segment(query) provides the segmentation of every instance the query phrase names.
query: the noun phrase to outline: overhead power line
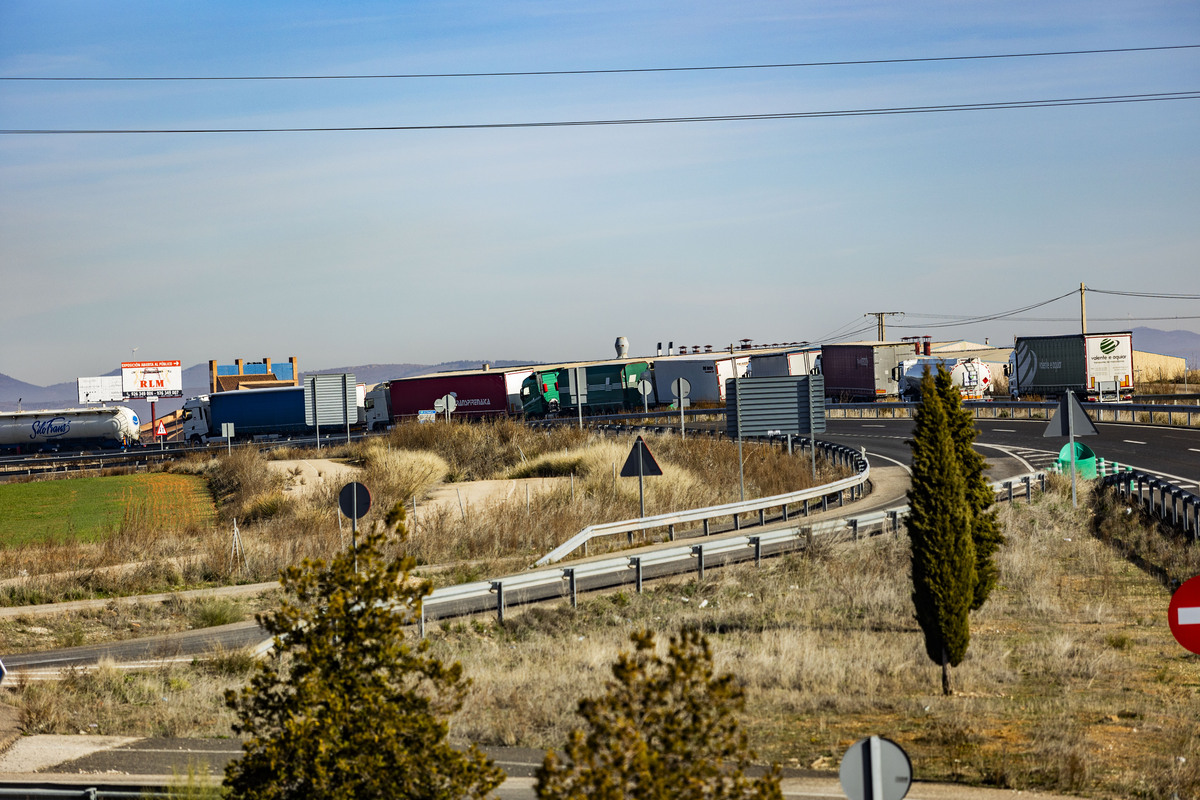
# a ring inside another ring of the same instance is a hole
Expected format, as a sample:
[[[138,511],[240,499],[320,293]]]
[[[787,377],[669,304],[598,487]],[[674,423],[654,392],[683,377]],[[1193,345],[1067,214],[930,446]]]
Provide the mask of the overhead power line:
[[[0,134],[23,135],[162,134],[220,134],[418,131],[575,127],[709,122],[758,121],[935,113],[1135,103],[1171,100],[1200,99],[1200,89],[1191,91],[1108,96],[906,107],[852,109],[848,110],[674,117],[497,123],[372,126],[328,126],[263,128],[165,128],[111,129],[0,129]]]
[[[932,328],[955,327],[980,323],[1011,317],[1052,303],[1078,293],[1078,290],[1073,290],[1062,295],[1010,311],[1000,312],[983,316],[961,318],[951,322],[919,324],[893,324],[893,327],[908,329],[913,328],[920,328],[925,329]],[[921,316],[937,316],[908,313],[908,317]]]
[[[593,75],[718,71],[806,68],[927,63],[1073,56],[1198,49],[1199,44],[1181,45],[972,55],[780,63],[631,68],[477,72],[369,74],[265,75],[247,76],[0,76],[2,81],[69,82],[208,81],[293,81],[338,80],[424,79]]]
[[[1181,294],[1159,293],[1106,290],[1095,289],[1088,286],[1086,291],[1101,294],[1150,298],[1163,299],[1185,299],[1200,300],[1200,295],[1192,294]]]

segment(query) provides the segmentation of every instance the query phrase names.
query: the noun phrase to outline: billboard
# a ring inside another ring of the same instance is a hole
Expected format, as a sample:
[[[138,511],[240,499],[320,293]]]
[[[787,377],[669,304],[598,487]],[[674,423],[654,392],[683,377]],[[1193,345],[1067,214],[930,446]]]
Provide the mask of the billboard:
[[[81,377],[77,379],[78,400],[79,404],[114,402],[119,402],[123,399],[123,385],[122,376],[118,375],[111,376],[89,377]]]
[[[123,362],[121,366],[122,372],[122,388],[125,399],[140,399],[181,398],[183,394],[181,361],[153,361]]]

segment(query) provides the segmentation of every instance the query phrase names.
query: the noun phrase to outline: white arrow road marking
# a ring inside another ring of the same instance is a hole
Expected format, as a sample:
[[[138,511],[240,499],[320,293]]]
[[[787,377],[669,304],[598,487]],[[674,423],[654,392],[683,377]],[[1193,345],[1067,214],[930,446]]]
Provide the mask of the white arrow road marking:
[[[1183,625],[1195,624],[1200,626],[1200,607],[1181,607],[1177,609],[1178,615],[1178,624]]]

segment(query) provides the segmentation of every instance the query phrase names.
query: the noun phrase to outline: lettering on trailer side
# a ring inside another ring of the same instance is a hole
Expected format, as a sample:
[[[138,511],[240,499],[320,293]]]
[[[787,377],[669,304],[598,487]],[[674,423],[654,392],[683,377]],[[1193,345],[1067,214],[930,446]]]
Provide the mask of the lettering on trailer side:
[[[40,436],[51,438],[66,435],[70,430],[70,423],[65,417],[58,417],[46,420],[37,420],[32,423],[32,432],[29,438],[34,439]]]

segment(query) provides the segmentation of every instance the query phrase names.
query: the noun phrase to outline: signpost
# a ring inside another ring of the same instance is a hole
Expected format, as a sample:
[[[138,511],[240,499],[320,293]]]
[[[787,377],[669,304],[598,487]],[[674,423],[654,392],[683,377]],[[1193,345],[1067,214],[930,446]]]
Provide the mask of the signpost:
[[[648,397],[653,391],[653,385],[650,381],[643,378],[638,382],[637,387],[639,392],[643,398],[643,407],[644,413],[648,413]]]
[[[352,546],[354,553],[355,571],[357,575],[357,521],[369,511],[371,503],[371,497],[369,491],[362,483],[352,482],[343,486],[339,493],[339,506],[342,513],[352,520]]]
[[[848,749],[842,760],[839,775],[841,786],[849,800],[902,800],[911,786],[912,778],[912,765],[907,755],[899,745],[883,737],[871,736],[857,742]]]
[[[568,369],[568,396],[576,405],[577,409],[579,429],[582,430],[583,408],[588,401],[586,375],[586,368],[576,368]]]
[[[671,385],[672,394],[677,398],[680,413],[681,425],[681,439],[684,438],[684,405],[690,391],[690,382],[686,379],[681,377],[674,380]]]
[[[642,437],[638,436],[629,456],[620,473],[621,477],[632,477],[636,475],[639,479],[640,517],[645,517],[644,488],[644,476],[660,476],[664,473],[652,455]]]
[[[434,409],[436,413],[444,413],[447,423],[450,419],[450,414],[457,408],[457,401],[454,394],[448,394],[434,401]]]
[[[1200,654],[1200,574],[1184,582],[1174,593],[1169,603],[1168,620],[1171,632],[1181,646],[1193,653]]]
[[[221,425],[222,437],[226,438],[227,444],[227,454],[231,454],[231,443],[234,437],[235,424],[231,422],[223,422]]]
[[[1073,506],[1077,507],[1075,436],[1098,435],[1096,427],[1072,391],[1068,390],[1060,400],[1059,408],[1055,410],[1043,435],[1045,437],[1057,437],[1068,436],[1071,459],[1071,468],[1072,496]]]

